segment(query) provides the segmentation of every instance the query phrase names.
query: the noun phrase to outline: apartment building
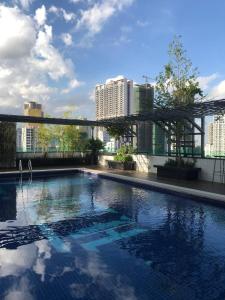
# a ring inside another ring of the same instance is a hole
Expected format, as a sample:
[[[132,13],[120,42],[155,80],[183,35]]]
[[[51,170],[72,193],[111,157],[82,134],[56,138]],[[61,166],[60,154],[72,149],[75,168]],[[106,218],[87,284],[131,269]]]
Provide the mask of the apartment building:
[[[106,83],[97,85],[95,90],[96,110],[96,119],[99,120],[117,117],[129,115],[131,111],[131,104],[133,100],[133,81],[122,77],[117,78],[106,81]]]
[[[208,128],[208,140],[207,144],[205,148],[206,155],[225,155],[225,116],[215,116],[213,122],[209,123]]]

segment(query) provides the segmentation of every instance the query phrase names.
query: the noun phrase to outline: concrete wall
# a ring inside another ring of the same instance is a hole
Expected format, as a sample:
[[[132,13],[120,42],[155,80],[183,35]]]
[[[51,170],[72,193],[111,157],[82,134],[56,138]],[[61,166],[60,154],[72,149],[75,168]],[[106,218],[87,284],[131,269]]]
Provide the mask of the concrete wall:
[[[132,155],[133,159],[136,163],[136,168],[138,172],[151,173],[156,173],[158,169],[154,168],[154,165],[163,165],[169,157],[159,156],[152,156],[137,154],[139,155]],[[196,163],[196,167],[201,168],[200,177],[201,180],[210,181],[212,181],[214,165],[215,160],[213,159],[204,159],[198,158]],[[113,160],[114,156],[110,155],[100,155],[99,160],[99,164],[102,166],[107,167],[107,163],[106,160]],[[220,161],[217,160],[216,167],[216,171],[218,172],[220,168]],[[215,177],[215,182],[220,182],[220,178],[217,173]],[[225,163],[224,161],[224,165],[225,167]]]
[[[116,155],[99,155],[99,165],[103,167],[107,167],[108,166],[107,164],[107,160],[114,160],[114,156]]]

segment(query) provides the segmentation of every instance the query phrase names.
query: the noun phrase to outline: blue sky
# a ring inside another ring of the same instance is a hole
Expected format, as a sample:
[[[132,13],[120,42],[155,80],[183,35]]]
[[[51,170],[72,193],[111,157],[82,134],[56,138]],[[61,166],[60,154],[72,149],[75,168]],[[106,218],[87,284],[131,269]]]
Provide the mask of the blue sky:
[[[75,109],[75,114],[94,119],[95,113],[95,107],[93,99],[93,92],[95,84],[104,82],[109,78],[121,75],[140,83],[144,80],[141,75],[145,74],[153,78],[162,70],[163,66],[168,60],[167,52],[168,44],[175,35],[182,35],[183,43],[194,66],[198,67],[201,85],[210,98],[220,98],[225,97],[225,50],[225,2],[221,0],[210,1],[196,0],[97,0],[8,0],[0,2],[0,112],[5,113],[21,113],[23,102],[27,100],[36,100],[42,103],[46,112],[52,115],[59,115],[69,109]]]

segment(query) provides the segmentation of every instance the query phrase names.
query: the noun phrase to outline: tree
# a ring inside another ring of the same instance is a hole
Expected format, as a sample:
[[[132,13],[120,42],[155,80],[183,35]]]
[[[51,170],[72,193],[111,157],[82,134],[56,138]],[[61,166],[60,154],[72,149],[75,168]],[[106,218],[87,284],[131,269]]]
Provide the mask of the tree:
[[[86,144],[85,150],[86,149],[87,151],[91,151],[91,164],[97,163],[97,159],[98,157],[99,151],[104,149],[104,145],[102,141],[98,139],[89,139]]]
[[[80,151],[84,148],[84,144],[87,138],[86,134],[81,132],[75,125],[56,125],[54,128],[54,134],[55,138],[57,141],[59,146],[59,150],[63,152],[68,151]],[[63,118],[71,118],[72,116],[72,111],[68,111],[63,114]]]
[[[121,137],[125,135],[128,130],[128,126],[124,124],[123,125],[121,124],[114,124],[116,125],[111,125],[106,127],[106,129],[109,135],[113,138],[115,138],[116,141],[119,141]]]
[[[190,59],[186,57],[186,52],[181,41],[181,37],[177,35],[169,46],[169,50],[168,52],[170,60],[169,63],[164,66],[164,70],[157,76],[156,81],[156,88],[155,103],[158,107],[163,109],[174,108],[191,105],[198,99],[202,99],[203,93],[199,85],[197,78],[198,73],[196,68],[193,68],[192,63]],[[181,156],[181,141],[183,133],[184,121],[178,121],[174,123],[175,128],[176,152],[176,156],[180,162]]]
[[[47,152],[48,150],[49,145],[53,137],[53,135],[52,126],[47,125],[43,124],[39,124],[37,132],[38,134],[38,147],[40,147],[42,151]]]

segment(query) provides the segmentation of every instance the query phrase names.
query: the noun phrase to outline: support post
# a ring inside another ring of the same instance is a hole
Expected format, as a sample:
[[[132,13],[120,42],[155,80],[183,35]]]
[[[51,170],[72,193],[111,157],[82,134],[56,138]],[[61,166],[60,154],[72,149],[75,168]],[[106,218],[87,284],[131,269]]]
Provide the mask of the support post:
[[[201,137],[201,157],[204,158],[205,156],[205,117],[202,117],[201,120],[201,130],[202,128]]]
[[[136,141],[137,153],[139,153],[139,140],[138,127],[138,123],[136,123]]]

